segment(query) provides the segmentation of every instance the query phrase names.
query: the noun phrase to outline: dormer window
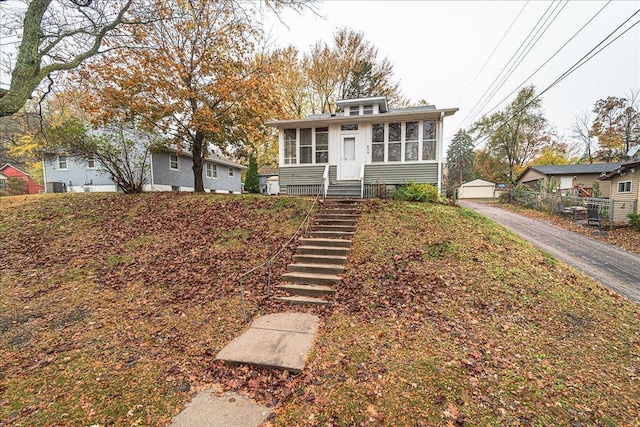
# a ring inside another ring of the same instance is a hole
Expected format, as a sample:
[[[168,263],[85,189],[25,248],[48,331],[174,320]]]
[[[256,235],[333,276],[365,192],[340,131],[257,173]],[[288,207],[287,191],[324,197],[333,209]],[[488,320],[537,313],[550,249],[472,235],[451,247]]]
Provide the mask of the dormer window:
[[[349,115],[351,116],[355,116],[359,115],[359,107],[357,106],[351,106],[349,111]]]
[[[373,113],[373,105],[364,105],[363,108],[363,115],[372,115]]]

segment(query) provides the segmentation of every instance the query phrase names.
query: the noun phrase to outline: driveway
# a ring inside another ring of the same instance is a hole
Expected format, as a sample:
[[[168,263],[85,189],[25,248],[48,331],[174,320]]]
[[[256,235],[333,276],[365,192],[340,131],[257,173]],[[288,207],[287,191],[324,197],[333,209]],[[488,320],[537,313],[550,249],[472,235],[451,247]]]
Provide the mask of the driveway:
[[[463,200],[458,200],[459,204],[475,211],[487,217],[511,230],[529,242],[598,281],[612,290],[640,305],[640,256],[583,235],[566,230],[543,221],[525,217],[507,210],[502,209],[493,205]]]

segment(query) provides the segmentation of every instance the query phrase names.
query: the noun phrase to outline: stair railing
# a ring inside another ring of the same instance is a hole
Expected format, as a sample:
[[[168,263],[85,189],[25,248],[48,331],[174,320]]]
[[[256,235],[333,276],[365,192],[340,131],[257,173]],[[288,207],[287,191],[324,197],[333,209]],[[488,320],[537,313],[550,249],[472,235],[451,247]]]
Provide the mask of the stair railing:
[[[323,179],[324,193],[324,197],[328,196],[327,195],[328,190],[330,182],[329,181],[329,165],[326,165],[323,174]]]
[[[363,164],[361,165],[360,176],[361,185],[360,198],[363,199],[364,197],[364,185],[365,169],[365,165]]]
[[[263,267],[268,267],[268,292],[271,293],[272,269],[273,263],[283,252],[296,237],[304,227],[305,231],[304,234],[307,233],[311,215],[315,207],[318,203],[321,195],[326,194],[326,187],[324,182],[320,187],[312,205],[307,212],[303,220],[294,233],[284,245],[282,245],[278,251],[266,261],[254,267],[239,276],[239,282],[242,312],[244,321],[246,323],[248,319],[246,312],[246,306],[244,294],[244,281],[251,275]],[[324,170],[328,172],[328,165]]]

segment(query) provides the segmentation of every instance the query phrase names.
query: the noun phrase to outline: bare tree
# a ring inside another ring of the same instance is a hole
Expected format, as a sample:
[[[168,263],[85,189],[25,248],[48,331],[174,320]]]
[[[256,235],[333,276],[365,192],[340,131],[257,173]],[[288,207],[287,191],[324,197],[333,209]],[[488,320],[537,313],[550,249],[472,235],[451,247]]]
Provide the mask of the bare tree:
[[[584,148],[583,154],[583,158],[586,158],[590,164],[594,162],[595,142],[591,133],[591,124],[592,120],[589,112],[583,112],[574,116],[574,121],[571,128],[572,136],[581,143]]]
[[[630,148],[640,143],[640,89],[630,89],[628,96],[626,99],[626,106],[622,113],[622,131],[623,133],[622,138],[625,145],[625,154],[628,153]]]

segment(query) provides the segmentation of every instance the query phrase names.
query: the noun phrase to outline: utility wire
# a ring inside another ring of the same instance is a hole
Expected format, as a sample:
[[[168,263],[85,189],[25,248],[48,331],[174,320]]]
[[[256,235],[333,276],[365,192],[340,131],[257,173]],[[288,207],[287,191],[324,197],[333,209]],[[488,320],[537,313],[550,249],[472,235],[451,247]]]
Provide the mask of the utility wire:
[[[559,11],[556,12],[560,4],[560,2],[552,12],[552,14],[556,13],[553,17],[549,16],[542,25],[536,32],[534,35],[535,39],[530,40],[526,47],[526,51],[521,52],[516,62],[512,64],[500,81],[488,97],[487,97],[479,108],[475,117],[477,117],[479,114],[504,85],[513,74],[518,67],[539,41],[569,2],[567,0],[562,6]]]
[[[474,148],[487,140],[491,134],[496,132],[501,128],[507,124],[545,93],[555,86],[567,77],[585,64],[618,39],[640,23],[639,19],[628,28],[604,45],[605,46],[600,47],[622,27],[634,17],[640,13],[640,9],[639,9],[634,13],[608,35],[593,48],[582,57],[548,86],[536,96],[502,123],[490,134],[486,136],[480,141],[474,145]]]
[[[493,56],[504,40],[517,21],[528,4],[529,0],[527,1],[520,10],[516,17],[513,20],[511,24],[502,37],[489,56],[475,76],[471,82],[467,87],[456,103],[456,105],[459,105],[461,101],[475,82]]]
[[[471,118],[467,123],[473,122],[480,112],[503,86],[534,47],[563,10],[567,3],[567,0],[558,11],[561,3],[556,3],[552,11],[547,15],[549,11],[555,4],[551,3],[545,12],[532,29],[505,67],[499,74],[483,96],[474,107],[470,113]],[[461,127],[465,125],[464,120]]]
[[[543,68],[547,64],[561,51],[585,28],[610,4],[612,0],[610,0],[592,17],[569,39],[551,56],[530,75],[526,78],[511,92],[500,101],[492,108],[484,113],[484,115],[488,115],[495,110],[505,101],[510,97]]]

